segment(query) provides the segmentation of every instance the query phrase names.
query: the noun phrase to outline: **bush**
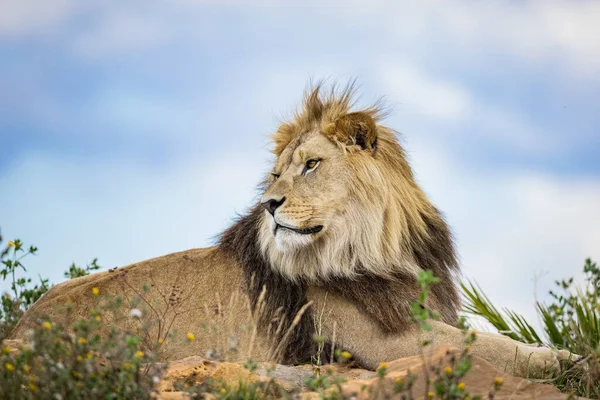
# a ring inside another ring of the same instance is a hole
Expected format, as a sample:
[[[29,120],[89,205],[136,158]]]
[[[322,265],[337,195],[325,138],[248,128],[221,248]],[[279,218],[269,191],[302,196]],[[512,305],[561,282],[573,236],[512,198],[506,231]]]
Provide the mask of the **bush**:
[[[97,298],[97,307],[91,311],[87,320],[71,321],[72,306],[67,304],[64,311],[67,316],[68,326],[56,325],[49,319],[40,319],[35,326],[29,330],[27,344],[14,349],[6,347],[0,349],[0,399],[15,399],[143,399],[150,398],[163,367],[158,363],[158,342],[153,349],[143,345],[140,336],[150,327],[140,321],[135,332],[115,329],[119,321],[113,318],[124,318],[121,310],[126,307],[120,298],[102,296],[95,287],[89,295]],[[1,294],[0,325],[0,342],[8,336],[26,310],[49,289],[48,280],[40,277],[38,284],[32,284],[32,279],[21,277],[19,273],[28,272],[22,261],[25,257],[36,254],[38,248],[31,246],[27,249],[21,240],[9,241],[1,254],[2,268],[0,272],[3,281],[11,279],[10,293]],[[95,259],[83,269],[73,263],[64,275],[69,279],[84,276],[100,268]],[[108,314],[114,319],[108,334],[102,340],[98,329]],[[139,299],[133,299],[131,305],[139,304]]]
[[[154,369],[155,375],[149,374],[150,368],[157,360],[156,352],[141,350],[140,337],[134,332],[124,330],[118,331],[113,324],[106,338],[101,338],[98,332],[105,316],[124,307],[120,299],[99,296],[99,291],[95,288],[89,295],[98,298],[96,308],[92,310],[88,319],[74,322],[71,328],[60,325],[55,325],[49,320],[42,318],[28,333],[27,343],[14,350],[4,348],[0,357],[0,399],[108,399],[112,398],[125,399],[143,399],[150,398],[154,385],[159,379],[158,371]],[[71,305],[67,304],[65,311],[68,317],[72,311]]]
[[[49,289],[48,280],[39,277],[39,283],[32,286],[32,278],[24,278],[17,275],[20,270],[28,272],[22,262],[25,257],[36,254],[37,250],[36,246],[30,246],[27,250],[23,243],[19,240],[13,241],[9,241],[6,247],[0,254],[0,259],[1,263],[0,270],[2,281],[6,281],[7,277],[11,278],[11,283],[10,287],[11,293],[3,293],[0,298],[1,305],[0,312],[0,341],[7,337],[19,320],[25,311]],[[3,238],[0,235],[0,244]]]
[[[537,332],[524,317],[509,309],[498,310],[478,286],[470,282],[461,284],[466,301],[464,308],[470,314],[483,317],[493,325],[500,333],[519,341],[527,343],[535,343],[569,351],[585,357],[580,363],[587,363],[587,371],[569,371],[553,382],[561,388],[586,397],[600,398],[600,269],[591,259],[586,259],[583,269],[585,281],[581,287],[573,288],[573,278],[554,282],[559,292],[549,291],[553,301],[549,304],[536,302],[536,309],[543,323],[544,333]]]

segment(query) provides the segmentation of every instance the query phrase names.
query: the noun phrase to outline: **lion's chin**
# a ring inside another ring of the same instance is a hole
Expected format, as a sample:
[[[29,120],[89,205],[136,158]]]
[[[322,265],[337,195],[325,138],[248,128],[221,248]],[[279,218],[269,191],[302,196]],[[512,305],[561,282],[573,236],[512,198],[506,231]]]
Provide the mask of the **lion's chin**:
[[[309,245],[314,242],[315,238],[315,234],[304,234],[298,233],[288,229],[277,229],[274,233],[274,239],[277,250],[283,253],[292,251],[296,251]]]

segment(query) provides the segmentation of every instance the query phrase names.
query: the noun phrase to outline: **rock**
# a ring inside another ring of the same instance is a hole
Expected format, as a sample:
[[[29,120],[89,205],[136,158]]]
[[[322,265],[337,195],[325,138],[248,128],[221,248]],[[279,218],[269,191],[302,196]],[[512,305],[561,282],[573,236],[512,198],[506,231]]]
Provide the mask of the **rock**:
[[[189,387],[200,385],[210,378],[217,380],[222,380],[230,384],[235,384],[241,379],[252,381],[256,381],[258,376],[250,372],[242,365],[238,363],[218,362],[209,361],[197,356],[191,356],[177,361],[171,362],[167,371],[163,379],[158,386],[159,391],[166,392],[177,390],[176,386]]]
[[[533,382],[523,378],[515,377],[508,373],[497,371],[489,362],[477,357],[472,358],[472,368],[462,381],[465,385],[465,389],[473,396],[478,395],[486,399],[496,378],[501,378],[503,382],[502,386],[495,394],[494,399],[500,400],[505,399],[517,400],[522,399],[567,399],[568,395],[561,393],[555,386]],[[357,379],[348,381],[343,387],[343,392],[345,396],[361,399],[380,399],[389,398],[393,393],[396,378],[406,379],[409,369],[413,376],[417,377],[412,390],[416,398],[421,398],[426,396],[423,376],[424,372],[424,364],[421,356],[415,356],[401,359],[388,363],[386,378]],[[453,349],[443,345],[427,357],[429,365],[448,365]]]
[[[301,391],[300,398],[308,400],[321,399],[321,394],[309,391],[304,385],[305,380],[313,376],[313,366],[303,365],[294,367],[279,365],[260,364],[255,372],[251,373],[238,363],[226,363],[210,362],[197,357],[190,357],[172,363],[167,372],[165,382],[161,383],[161,394],[159,398],[163,400],[189,399],[188,395],[182,392],[172,392],[174,380],[184,381],[188,384],[200,384],[208,378],[221,379],[231,385],[239,384],[240,378],[255,382],[272,378],[287,391],[296,389]],[[416,378],[412,391],[414,398],[422,398],[426,397],[424,381],[424,363],[421,356],[400,359],[387,364],[387,376],[381,380],[375,372],[341,365],[321,366],[321,374],[331,373],[346,380],[341,386],[343,396],[347,398],[366,399],[383,399],[393,397],[396,378],[406,379],[409,372]],[[494,396],[495,400],[509,399],[513,400],[526,399],[567,399],[569,395],[561,393],[555,386],[530,381],[526,379],[514,377],[508,373],[499,371],[486,361],[477,357],[473,357],[471,370],[462,381],[466,389],[472,396],[477,395],[487,398],[496,378],[501,378],[504,382]],[[449,359],[456,350],[443,345],[426,357],[427,365],[449,365]]]

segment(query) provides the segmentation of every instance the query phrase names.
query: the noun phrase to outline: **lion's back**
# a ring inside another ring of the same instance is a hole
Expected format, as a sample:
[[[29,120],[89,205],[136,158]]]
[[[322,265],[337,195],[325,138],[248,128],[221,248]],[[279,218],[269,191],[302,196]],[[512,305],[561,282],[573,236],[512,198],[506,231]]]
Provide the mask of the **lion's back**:
[[[67,281],[54,286],[27,311],[11,335],[15,339],[24,339],[27,331],[39,317],[48,317],[55,323],[64,323],[75,320],[89,318],[91,310],[107,295],[120,297],[126,302],[121,312],[126,313],[133,307],[134,301],[140,300],[139,307],[150,313],[150,320],[155,320],[167,310],[164,318],[172,318],[176,313],[180,313],[175,320],[172,330],[180,332],[198,332],[199,323],[216,316],[213,310],[218,309],[235,297],[240,304],[248,301],[243,292],[243,278],[241,268],[217,247],[202,249],[194,249],[167,255],[133,264],[128,266]],[[244,322],[247,308],[238,304],[228,316],[228,324],[234,325]],[[208,344],[198,339],[196,346],[200,347],[197,352],[203,351]],[[67,314],[66,307],[69,303],[72,311]],[[103,324],[103,329],[108,329],[109,324]],[[94,295],[95,287],[100,295]],[[179,348],[171,349],[176,354]]]

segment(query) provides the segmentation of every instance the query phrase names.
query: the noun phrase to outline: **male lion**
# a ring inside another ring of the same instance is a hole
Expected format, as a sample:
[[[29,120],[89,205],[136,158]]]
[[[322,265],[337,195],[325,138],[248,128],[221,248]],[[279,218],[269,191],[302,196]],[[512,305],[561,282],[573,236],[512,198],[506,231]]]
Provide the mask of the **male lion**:
[[[456,326],[460,298],[454,280],[459,270],[449,229],[443,218],[418,185],[394,131],[380,124],[381,113],[378,107],[352,111],[352,87],[323,94],[319,85],[306,94],[301,108],[291,121],[282,124],[273,136],[276,160],[264,183],[261,201],[222,234],[219,245],[210,248],[189,250],[57,284],[27,312],[13,333],[13,338],[23,338],[28,327],[35,323],[35,315],[49,315],[54,321],[65,321],[65,314],[57,308],[70,300],[76,317],[86,317],[96,301],[91,294],[91,288],[128,298],[141,296],[149,317],[156,320],[149,337],[162,340],[165,352],[172,358],[210,354],[237,360],[271,360],[293,364],[307,362],[320,349],[313,339],[316,334],[325,338],[329,346],[348,350],[362,366],[373,369],[381,362],[418,354],[423,340],[409,317],[412,302],[419,296],[416,278],[419,271],[430,270],[442,281],[432,287],[428,306],[441,315],[441,321],[432,321],[434,341],[438,344],[461,346],[464,335]],[[559,359],[568,358],[568,353],[524,345],[499,335],[480,333],[471,351],[499,368],[519,375],[534,376],[560,369]],[[184,341],[169,337],[168,332],[195,333],[196,341]],[[138,290],[144,283],[151,287],[146,293]]]

